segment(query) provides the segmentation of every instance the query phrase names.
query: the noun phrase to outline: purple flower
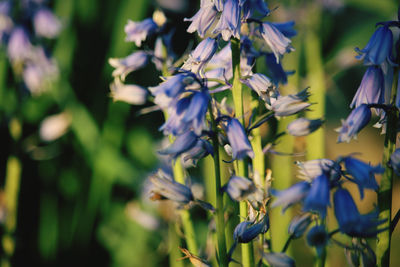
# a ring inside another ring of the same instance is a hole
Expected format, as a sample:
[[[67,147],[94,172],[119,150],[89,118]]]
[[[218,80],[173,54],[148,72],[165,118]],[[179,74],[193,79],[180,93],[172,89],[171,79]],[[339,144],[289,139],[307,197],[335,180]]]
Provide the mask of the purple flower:
[[[346,167],[346,172],[350,174],[354,178],[350,181],[352,181],[358,185],[360,193],[361,199],[364,197],[363,189],[366,188],[374,190],[378,190],[379,187],[375,179],[375,174],[379,174],[384,172],[384,168],[382,166],[378,165],[374,167],[357,159],[350,157],[345,157],[343,160]]]
[[[197,31],[200,37],[204,38],[204,36],[207,31],[215,20],[216,18],[217,12],[216,8],[211,0],[201,0],[200,10],[191,18],[189,19],[185,18],[184,20],[187,21],[192,21],[192,22],[187,30],[187,32],[192,33],[196,31]],[[219,2],[215,4],[222,4]]]
[[[273,85],[268,77],[264,75],[259,73],[255,73],[248,79],[241,81],[245,84],[250,88],[256,92],[260,98],[268,104],[270,105],[271,103],[270,97],[274,95],[275,94],[274,85]]]
[[[128,103],[134,105],[141,105],[145,103],[147,98],[147,90],[140,86],[131,84],[130,85],[126,85],[122,83],[119,79],[115,79],[113,83],[110,85],[111,95],[114,101],[120,101]]]
[[[293,28],[295,24],[295,22],[293,21],[287,21],[289,22],[277,23],[272,23],[280,32],[288,38],[290,38],[296,35],[297,35],[297,31]]]
[[[350,193],[345,189],[339,188],[334,195],[334,207],[335,215],[339,225],[340,231],[350,236],[355,237],[372,237],[383,230],[376,229],[381,224],[387,220],[377,220],[378,212],[373,212],[368,214],[362,215],[359,212]]]
[[[197,92],[193,93],[190,97],[190,103],[185,113],[185,115],[182,119],[183,123],[190,124],[196,134],[200,135],[202,131],[205,127],[205,115],[207,111],[210,99],[210,95],[204,91],[200,91],[202,92]]]
[[[284,190],[280,191],[274,190],[276,189],[271,189],[271,194],[277,197],[271,206],[273,208],[278,206],[282,206],[282,212],[283,212],[289,207],[303,200],[307,195],[310,189],[310,183],[306,182],[300,182]]]
[[[310,229],[310,230],[307,235],[307,241],[308,245],[315,247],[318,255],[321,255],[323,249],[327,244],[329,240],[329,236],[327,232],[326,231],[325,226],[321,225],[317,225]]]
[[[210,154],[212,155],[213,153],[213,149],[212,144],[208,141],[202,139],[198,139],[196,145],[189,150],[183,153],[182,155],[182,159],[183,165],[188,167],[190,166],[195,167],[197,164],[198,160],[199,160],[205,157]]]
[[[27,32],[21,27],[16,27],[12,32],[9,39],[8,43],[7,52],[9,57],[12,62],[16,62],[25,60],[30,54],[32,50],[32,45],[29,39]]]
[[[361,83],[350,105],[350,108],[358,107],[362,104],[384,104],[384,76],[382,71],[380,67],[370,66],[367,70],[364,75]]]
[[[158,25],[150,18],[148,18],[140,22],[136,22],[129,20],[128,19],[128,23],[125,25],[126,40],[127,41],[135,42],[136,46],[140,47],[143,41],[147,39],[147,37],[151,35],[158,29]]]
[[[194,72],[192,73],[197,73],[202,70],[205,65],[212,58],[216,51],[218,47],[218,44],[215,39],[208,37],[198,44],[194,51],[190,54],[188,59],[182,67],[182,69],[188,70]]]
[[[356,58],[361,60],[363,59],[365,65],[380,65],[383,61],[391,56],[392,49],[393,35],[389,27],[385,25],[386,26],[379,27],[374,33],[367,44],[364,49],[361,50],[357,47],[356,50],[359,54]]]
[[[275,86],[278,86],[279,83],[284,84],[288,83],[287,82],[287,75],[290,75],[294,73],[294,71],[290,71],[286,72],[283,68],[280,61],[279,63],[277,59],[274,54],[275,53],[267,53],[266,56],[266,64],[268,68],[268,74]]]
[[[261,16],[262,18],[266,16],[270,13],[270,11],[267,5],[264,0],[246,0],[243,5],[243,15],[244,19],[252,18],[254,12],[258,12]]]
[[[229,143],[232,149],[232,159],[242,159],[247,156],[254,158],[254,153],[252,149],[251,145],[241,123],[235,118],[228,118],[227,121],[225,130],[228,138]]]
[[[252,224],[254,223],[248,221],[244,221],[238,224],[235,229],[233,235],[235,240],[240,243],[248,243],[258,236],[260,234],[265,233],[268,231],[269,227],[269,220],[267,216],[265,216],[261,221],[257,223]]]
[[[115,77],[121,76],[121,79],[124,81],[127,75],[132,72],[144,67],[145,67],[148,61],[148,56],[146,52],[140,51],[138,51],[133,53],[125,58],[120,59],[116,58],[111,58],[109,59],[109,63],[112,67],[117,68],[113,71],[112,75]]]
[[[153,193],[152,199],[161,199],[165,198],[182,204],[187,204],[193,200],[194,200],[192,192],[190,188],[182,184],[176,182],[171,178],[164,175],[160,175],[160,171],[159,173],[149,178],[152,184],[151,192]]]
[[[322,125],[323,121],[320,119],[311,120],[306,118],[300,118],[291,122],[287,127],[287,129],[288,133],[294,136],[306,136],[320,128],[321,124]]]
[[[336,130],[339,132],[338,141],[338,143],[345,142],[350,142],[351,138],[355,138],[359,131],[360,131],[368,124],[371,118],[371,112],[369,107],[365,104],[362,104],[353,110],[345,121],[342,121],[342,126]]]
[[[296,95],[278,96],[277,100],[271,104],[271,110],[273,110],[275,114],[275,116],[289,116],[297,113],[309,107],[311,104],[304,101],[307,101],[309,96],[308,89],[308,87],[297,94]]]
[[[54,38],[60,33],[61,29],[61,23],[59,20],[49,9],[45,8],[40,8],[34,15],[33,22],[35,33],[39,36],[47,38]]]
[[[268,262],[271,267],[295,267],[295,261],[284,253],[263,253],[263,259],[264,259]]]
[[[274,54],[278,63],[281,56],[292,51],[294,51],[293,47],[291,45],[291,40],[286,37],[285,36],[278,28],[271,23],[267,22],[263,22],[261,27],[260,28],[260,32],[263,38],[269,46]]]
[[[303,213],[305,214],[298,215],[293,218],[288,228],[288,233],[294,237],[294,238],[298,238],[302,236],[307,229],[308,227],[311,223],[312,222],[311,215],[310,213]]]
[[[236,176],[232,176],[224,187],[224,191],[229,195],[232,200],[240,201],[244,200],[251,194],[255,192],[256,188],[254,183],[249,179],[244,177]]]
[[[299,177],[303,179],[312,180],[321,175],[324,174],[328,176],[331,183],[339,180],[342,174],[340,164],[332,160],[328,159],[314,159],[316,160],[311,160],[303,162],[296,162],[297,166],[300,168],[299,173]]]
[[[314,179],[311,184],[311,187],[304,201],[303,211],[309,211],[318,212],[323,219],[326,215],[326,210],[328,205],[330,205],[330,190],[329,181],[328,177],[324,174],[322,174]]]
[[[172,144],[168,147],[158,152],[161,154],[167,155],[171,155],[172,158],[176,158],[183,153],[188,151],[195,146],[198,140],[198,136],[193,132],[189,131],[177,136],[173,144]]]
[[[224,4],[222,13],[219,21],[216,27],[213,32],[214,34],[221,33],[222,37],[227,42],[232,36],[240,40],[240,29],[241,25],[240,20],[240,16],[241,8],[238,0],[226,0]]]
[[[390,164],[393,169],[398,176],[400,176],[400,148],[397,148],[392,154],[390,158]]]

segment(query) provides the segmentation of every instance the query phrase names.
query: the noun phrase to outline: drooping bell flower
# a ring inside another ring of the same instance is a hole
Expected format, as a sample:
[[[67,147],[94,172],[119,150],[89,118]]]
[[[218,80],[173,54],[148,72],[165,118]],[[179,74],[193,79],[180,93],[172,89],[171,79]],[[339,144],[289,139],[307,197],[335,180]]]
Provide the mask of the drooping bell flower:
[[[235,229],[233,235],[235,241],[241,243],[248,243],[258,236],[260,234],[266,233],[268,231],[269,227],[269,219],[267,215],[265,215],[265,217],[259,221],[260,222],[255,223],[248,221],[244,221],[238,224]]]
[[[306,182],[300,182],[292,186],[287,189],[279,191],[274,189],[270,190],[271,194],[275,196],[276,198],[272,204],[271,207],[273,208],[278,206],[282,206],[282,212],[283,212],[289,207],[303,200],[307,195],[310,189],[310,183]]]
[[[299,178],[308,180],[312,180],[321,175],[324,174],[329,177],[330,183],[335,182],[340,179],[342,173],[340,164],[332,160],[328,159],[314,159],[316,160],[311,160],[303,162],[296,162],[297,166],[300,168],[299,173]]]
[[[385,61],[385,60],[391,56],[392,49],[393,35],[391,31],[387,25],[378,28],[374,33],[365,47],[361,51],[358,47],[356,50],[359,54],[356,58],[364,61],[364,65],[379,65]]]
[[[251,194],[255,192],[256,188],[255,184],[249,179],[244,177],[236,176],[232,176],[224,187],[224,191],[229,195],[232,200],[240,201],[244,200]]]
[[[307,211],[318,212],[323,219],[326,215],[327,206],[330,205],[330,186],[328,177],[324,173],[314,179],[311,184],[310,189],[304,201],[303,211]]]
[[[292,74],[295,72],[293,71],[285,71],[282,66],[281,62],[277,62],[277,58],[275,57],[274,53],[266,53],[266,59],[265,61],[268,68],[267,72],[273,83],[277,86],[280,84],[284,84],[283,85],[287,84],[287,76]]]
[[[269,253],[263,253],[263,259],[267,261],[270,266],[275,267],[295,267],[295,261],[284,253],[283,252],[279,253],[276,253],[273,252]]]
[[[250,88],[256,92],[260,98],[268,104],[270,105],[271,103],[270,97],[275,94],[274,86],[269,78],[263,74],[258,73],[254,73],[251,77],[247,79],[242,81],[245,84]]]
[[[187,18],[183,19],[186,21],[190,21],[192,22],[189,27],[188,26],[187,32],[192,33],[196,31],[197,31],[199,36],[204,39],[205,34],[210,27],[212,25],[216,18],[217,12],[217,10],[214,4],[211,0],[201,0],[200,9],[192,18]]]
[[[146,52],[142,51],[137,51],[128,56],[124,58],[110,58],[109,60],[109,64],[116,69],[112,73],[113,77],[117,77],[120,76],[122,81],[124,81],[127,75],[132,72],[142,68],[145,67],[148,61],[148,56]]]
[[[145,103],[147,98],[147,94],[148,94],[147,90],[140,86],[132,84],[124,84],[117,78],[111,83],[110,88],[111,91],[110,94],[113,99],[113,101],[120,101],[125,102],[132,105],[141,105]]]
[[[135,22],[129,19],[127,24],[126,24],[124,29],[126,34],[127,35],[125,40],[128,41],[133,42],[137,45],[136,46],[140,47],[143,41],[144,41],[151,35],[155,33],[158,28],[158,25],[154,22],[152,18],[148,18],[140,22]]]
[[[295,24],[295,22],[293,21],[287,21],[289,22],[284,22],[280,23],[272,22],[273,25],[284,35],[288,38],[289,38],[293,37],[297,35],[297,31],[293,28]]]
[[[308,108],[311,104],[306,102],[309,96],[308,87],[295,95],[280,96],[273,102],[271,106],[271,110],[274,111],[275,116],[281,117],[282,116],[289,116],[297,113]]]
[[[261,18],[263,18],[269,14],[271,12],[270,11],[267,4],[264,0],[246,0],[243,5],[243,18],[245,19],[252,18],[254,13],[259,13]]]
[[[182,69],[188,70],[194,73],[197,73],[202,70],[207,62],[212,58],[216,51],[218,47],[218,44],[216,40],[212,38],[208,37],[198,44],[194,51],[191,52],[188,59],[182,67]]]
[[[371,112],[369,107],[365,104],[361,104],[361,105],[354,109],[350,114],[344,122],[342,119],[342,126],[336,130],[339,134],[338,139],[338,143],[345,142],[350,142],[351,138],[356,138],[357,134],[368,124],[371,118]]]
[[[294,49],[291,45],[291,40],[284,35],[278,28],[271,23],[269,22],[263,22],[261,27],[260,28],[260,33],[263,38],[271,49],[275,56],[278,64],[280,57],[289,52],[294,51]]]
[[[183,153],[188,151],[195,146],[198,140],[198,136],[193,132],[189,131],[177,136],[173,144],[172,144],[166,148],[159,151],[158,153],[165,155],[169,155],[173,158],[176,158]]]
[[[227,135],[228,140],[232,150],[232,159],[242,159],[247,156],[254,158],[254,153],[250,143],[242,125],[236,118],[228,118],[226,124],[225,130]]]
[[[232,36],[240,40],[240,30],[241,24],[240,19],[241,8],[238,0],[225,0],[222,13],[220,19],[213,32],[215,34],[221,33],[222,37],[225,41],[229,41]]]
[[[197,164],[198,160],[199,160],[205,157],[210,154],[213,155],[213,149],[212,145],[209,141],[201,139],[198,139],[196,145],[186,152],[182,154],[182,162],[185,167],[190,167],[188,166],[195,167]]]
[[[312,222],[311,215],[310,213],[303,213],[305,214],[298,215],[293,218],[288,228],[288,233],[294,237],[295,238],[300,238],[304,233],[307,229],[308,227],[311,223]]]
[[[305,118],[300,118],[291,122],[287,127],[287,129],[288,133],[294,136],[306,136],[320,128],[323,122],[323,120],[319,119],[312,120]]]

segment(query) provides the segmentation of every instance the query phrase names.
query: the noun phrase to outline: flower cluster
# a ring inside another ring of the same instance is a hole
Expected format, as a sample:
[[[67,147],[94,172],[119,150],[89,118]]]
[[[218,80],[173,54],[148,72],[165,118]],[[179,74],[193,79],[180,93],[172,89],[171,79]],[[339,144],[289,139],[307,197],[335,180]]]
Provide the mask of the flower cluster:
[[[58,75],[58,67],[54,60],[49,56],[44,44],[46,39],[52,39],[56,38],[62,29],[62,25],[60,21],[44,3],[44,1],[22,1],[18,4],[14,1],[2,1],[0,4],[0,18],[1,22],[0,31],[0,40],[1,44],[7,51],[7,56],[12,66],[17,79],[22,79],[27,89],[34,95],[39,94],[47,89],[50,83],[56,79]]]

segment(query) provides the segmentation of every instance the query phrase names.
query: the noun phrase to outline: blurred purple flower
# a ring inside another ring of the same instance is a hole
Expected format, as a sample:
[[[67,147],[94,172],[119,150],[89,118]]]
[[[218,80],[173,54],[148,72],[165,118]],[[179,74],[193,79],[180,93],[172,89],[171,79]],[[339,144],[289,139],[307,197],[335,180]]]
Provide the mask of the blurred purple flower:
[[[143,41],[147,39],[147,37],[155,33],[158,28],[158,25],[150,18],[148,18],[140,22],[136,22],[129,20],[124,29],[127,36],[126,37],[126,41],[130,41],[135,43],[137,45],[136,46],[140,47]]]
[[[254,157],[254,153],[252,149],[251,145],[245,132],[243,127],[239,121],[235,118],[228,118],[227,121],[225,130],[228,138],[229,143],[232,149],[232,159],[242,159],[248,156],[252,158]]]
[[[221,33],[222,37],[227,42],[232,36],[240,40],[240,29],[241,25],[240,18],[241,8],[238,0],[225,0],[222,13],[220,19],[213,32],[214,34]]]
[[[53,38],[57,37],[60,32],[62,27],[61,23],[57,17],[50,10],[46,8],[40,8],[34,15],[33,22],[35,33],[39,36],[47,38]]]
[[[304,118],[300,118],[291,122],[287,127],[287,129],[288,133],[294,136],[306,136],[320,128],[323,122],[321,119],[309,120],[311,119]]]
[[[192,33],[196,31],[197,31],[199,36],[204,39],[204,36],[207,31],[216,19],[217,12],[216,8],[214,4],[211,0],[201,0],[200,10],[191,18],[187,18],[183,19],[186,21],[190,21],[192,22],[189,27],[188,26],[187,32]]]
[[[371,112],[369,107],[365,104],[362,104],[353,110],[345,121],[342,120],[342,126],[336,130],[339,134],[338,139],[338,143],[345,142],[350,142],[351,138],[356,138],[356,136],[369,122],[371,118]]]
[[[291,40],[286,37],[274,24],[267,22],[263,22],[261,28],[260,26],[260,31],[261,35],[266,42],[269,46],[274,54],[276,58],[277,63],[279,63],[280,57],[286,53],[288,53],[295,50],[293,48],[291,45]]]

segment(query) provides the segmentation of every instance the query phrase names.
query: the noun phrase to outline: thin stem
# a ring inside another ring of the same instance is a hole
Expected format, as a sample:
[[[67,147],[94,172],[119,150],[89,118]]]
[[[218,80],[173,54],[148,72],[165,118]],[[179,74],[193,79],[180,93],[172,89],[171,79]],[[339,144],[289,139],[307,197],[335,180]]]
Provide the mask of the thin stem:
[[[245,126],[244,111],[243,90],[243,86],[240,80],[240,40],[233,38],[231,40],[232,59],[233,73],[233,81],[232,92],[235,110],[235,114],[236,118],[240,121],[243,126]],[[242,263],[244,267],[254,266],[253,244],[250,242],[246,244],[244,242],[241,246],[242,252]],[[238,176],[248,177],[248,172],[246,159],[242,160],[238,160],[237,163]],[[241,202],[239,206],[240,211],[240,215],[241,221],[245,220],[248,214],[246,202]]]
[[[287,250],[290,244],[293,239],[294,236],[292,235],[290,235],[285,244],[282,250],[282,253],[285,253]]]
[[[223,202],[223,195],[221,187],[221,181],[220,158],[219,150],[218,133],[218,129],[212,112],[212,108],[210,106],[209,110],[211,121],[213,133],[212,139],[214,154],[214,165],[215,175],[216,211],[216,229],[217,233],[218,255],[218,260],[221,267],[228,266],[229,262],[228,263],[225,233],[224,205]]]
[[[393,178],[394,174],[392,168],[387,167],[382,177],[380,187],[378,193],[379,218],[387,221],[381,226],[384,228],[388,228],[388,230],[378,234],[377,239],[376,251],[377,261],[377,266],[381,267],[385,266],[389,266],[390,260],[390,253],[391,233],[390,228],[391,222],[392,194]],[[387,112],[387,131],[384,144],[383,165],[386,166],[390,158],[396,147],[396,141],[398,117],[397,111],[392,110]],[[395,69],[394,81],[392,89],[393,94],[392,99],[395,99],[395,93],[397,89],[397,84],[399,72],[398,68]]]

